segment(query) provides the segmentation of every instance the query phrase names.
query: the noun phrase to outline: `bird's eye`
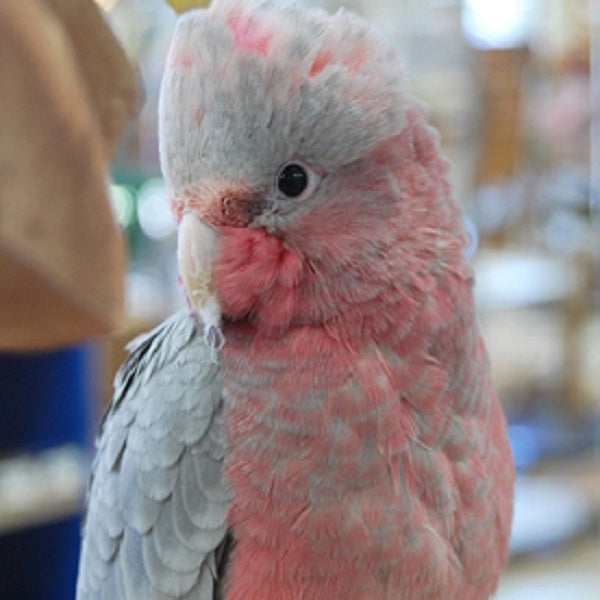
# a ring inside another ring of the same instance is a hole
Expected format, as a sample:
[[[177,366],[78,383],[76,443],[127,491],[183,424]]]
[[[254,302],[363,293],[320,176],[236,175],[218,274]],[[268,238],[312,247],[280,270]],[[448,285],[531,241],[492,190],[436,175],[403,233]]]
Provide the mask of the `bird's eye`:
[[[286,196],[291,198],[295,198],[301,195],[305,190],[309,183],[309,176],[306,169],[301,165],[297,163],[287,163],[280,171],[277,177],[277,189]]]

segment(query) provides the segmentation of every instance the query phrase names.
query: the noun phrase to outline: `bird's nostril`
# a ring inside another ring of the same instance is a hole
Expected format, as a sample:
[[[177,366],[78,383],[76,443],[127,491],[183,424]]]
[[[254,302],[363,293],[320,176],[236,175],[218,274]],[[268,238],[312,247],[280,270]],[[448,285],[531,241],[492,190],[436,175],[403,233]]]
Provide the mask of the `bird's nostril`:
[[[263,195],[258,193],[250,194],[247,192],[236,192],[227,192],[222,196],[220,204],[221,208],[221,217],[224,225],[237,226],[246,226],[257,216],[261,214],[264,209],[264,202]]]
[[[265,210],[267,203],[263,192],[250,192],[245,188],[230,188],[215,191],[207,190],[201,191],[197,190],[186,195],[184,207],[196,213],[201,220],[213,226],[223,226],[244,227],[249,225],[251,221]],[[172,201],[173,210],[177,213],[178,206]],[[179,207],[179,212],[183,213],[183,207]]]
[[[227,192],[222,197],[220,203],[220,208],[222,223],[223,225],[238,226],[244,226],[248,224],[250,219],[246,209],[246,199],[244,195],[237,192]]]

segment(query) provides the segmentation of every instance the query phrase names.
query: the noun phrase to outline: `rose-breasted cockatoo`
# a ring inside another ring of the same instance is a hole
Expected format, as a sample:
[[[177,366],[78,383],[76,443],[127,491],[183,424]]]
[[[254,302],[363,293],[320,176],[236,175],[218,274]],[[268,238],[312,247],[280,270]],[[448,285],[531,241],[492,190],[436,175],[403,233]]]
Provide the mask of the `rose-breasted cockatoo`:
[[[484,600],[492,594],[506,560],[512,508],[513,468],[503,413],[491,387],[486,352],[477,327],[472,294],[473,275],[462,254],[465,242],[459,207],[452,199],[435,132],[425,124],[423,107],[408,94],[395,52],[371,27],[349,12],[327,13],[268,1],[218,0],[209,9],[192,11],[180,19],[168,58],[160,99],[161,161],[179,227],[179,267],[190,307],[132,343],[130,356],[117,376],[115,398],[102,427],[90,490],[78,585],[78,599],[375,600]]]

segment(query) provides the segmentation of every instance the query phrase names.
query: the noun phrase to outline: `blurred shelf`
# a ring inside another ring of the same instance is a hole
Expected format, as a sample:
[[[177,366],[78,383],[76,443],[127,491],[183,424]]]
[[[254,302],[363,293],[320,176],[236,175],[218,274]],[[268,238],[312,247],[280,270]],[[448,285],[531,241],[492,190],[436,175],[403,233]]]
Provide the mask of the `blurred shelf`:
[[[82,451],[74,445],[66,445],[33,455],[20,455],[0,460],[0,535],[26,528],[57,521],[75,514],[81,509],[87,478],[86,460]]]
[[[502,576],[498,592],[494,600],[563,600],[570,597],[579,600],[600,599],[600,538],[598,530],[600,511],[600,474],[596,452],[590,451],[568,459],[541,461],[524,476],[520,477],[516,489],[515,515],[511,545],[512,554],[508,568]]]
[[[600,539],[597,535],[592,538],[583,541],[561,552],[548,555],[539,560],[515,561],[504,574],[501,579],[499,589],[493,600],[564,600],[568,598],[579,600],[597,600],[600,596]]]
[[[563,478],[556,476],[539,476],[519,475],[516,482],[514,514],[511,541],[511,552],[513,556],[547,551],[585,534],[593,527],[596,510],[593,501],[585,491],[567,483]]]

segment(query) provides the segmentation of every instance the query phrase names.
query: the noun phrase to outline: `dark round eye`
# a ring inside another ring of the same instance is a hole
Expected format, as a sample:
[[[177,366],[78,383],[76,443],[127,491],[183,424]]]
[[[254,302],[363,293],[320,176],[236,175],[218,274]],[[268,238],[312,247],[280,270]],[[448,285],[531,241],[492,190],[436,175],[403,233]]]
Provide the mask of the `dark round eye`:
[[[308,175],[304,167],[295,163],[290,163],[283,168],[278,175],[277,184],[279,190],[285,195],[291,198],[300,196],[307,186],[309,181]]]

